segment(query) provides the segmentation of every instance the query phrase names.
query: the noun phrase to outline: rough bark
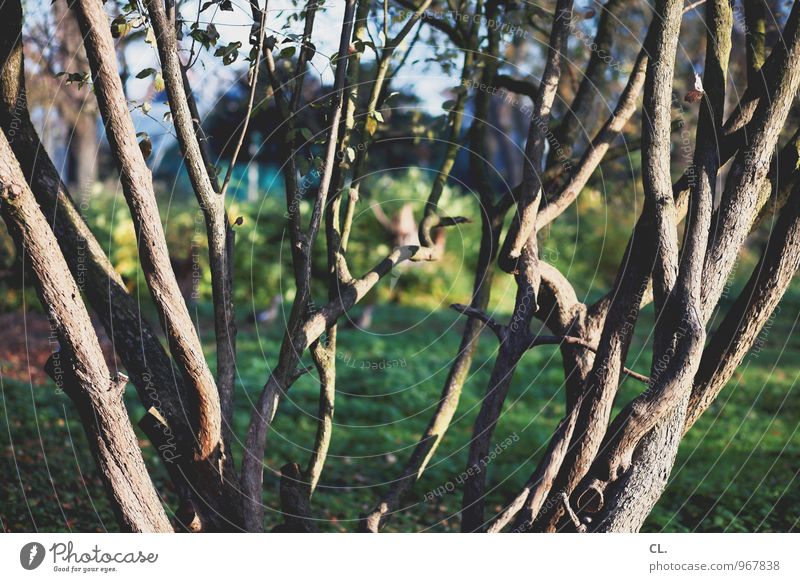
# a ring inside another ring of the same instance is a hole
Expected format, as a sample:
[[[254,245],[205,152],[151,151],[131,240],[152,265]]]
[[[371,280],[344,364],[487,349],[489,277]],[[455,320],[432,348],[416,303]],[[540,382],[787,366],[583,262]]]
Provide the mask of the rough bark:
[[[201,491],[198,501],[208,507],[204,517],[212,529],[230,527],[236,511],[228,506],[222,491],[225,480],[223,473],[226,453],[222,439],[222,422],[219,396],[213,376],[204,357],[198,336],[170,265],[169,255],[156,201],[151,173],[139,148],[117,66],[115,51],[108,20],[100,0],[75,0],[71,5],[84,37],[84,44],[91,69],[95,93],[104,122],[111,153],[118,167],[122,189],[130,209],[139,246],[139,254],[146,281],[166,334],[171,352],[181,374],[189,395],[188,407],[195,438],[194,454],[196,463],[204,469],[199,487]]]
[[[675,220],[669,162],[671,90],[674,61],[682,8],[681,2],[658,3],[645,50],[650,54],[644,86],[644,108],[647,113],[643,116],[642,147],[643,163],[643,179],[646,193],[644,210],[632,237],[639,252],[630,244],[623,259],[600,339],[592,370],[584,383],[578,426],[559,474],[553,485],[554,491],[570,495],[589,469],[600,448],[607,428],[612,406],[643,297],[647,289],[651,270],[661,262],[661,294],[668,283],[668,259],[677,260],[677,233],[668,233],[669,219]],[[534,525],[535,529],[554,530],[564,512],[564,507],[551,497]],[[658,239],[659,223],[664,236]],[[634,254],[638,254],[637,260],[629,260]]]
[[[760,349],[761,336],[769,332],[765,327],[771,319],[800,264],[800,188],[795,187],[790,199],[782,210],[760,259],[746,285],[711,338],[704,352],[689,402],[684,431],[690,428],[717,397],[745,356],[755,346]]]
[[[73,277],[109,336],[114,338],[114,346],[146,410],[154,409],[165,423],[155,436],[166,439],[163,448],[159,448],[162,460],[168,469],[184,466],[184,470],[175,473],[174,485],[180,490],[188,491],[185,464],[191,457],[191,431],[184,406],[187,396],[182,380],[151,326],[142,316],[139,304],[128,292],[121,278],[81,216],[75,203],[40,141],[29,115],[24,84],[24,69],[21,40],[22,12],[20,2],[5,2],[0,7],[0,26],[3,30],[0,40],[0,59],[4,64],[0,78],[0,124],[40,207],[46,216]]]
[[[346,57],[354,25],[355,0],[347,0],[340,37],[330,122],[324,159],[324,165],[308,231],[303,234],[302,265],[297,273],[298,287],[289,322],[289,328],[284,338],[276,369],[268,378],[252,416],[247,436],[241,479],[243,493],[246,497],[244,514],[246,527],[250,531],[259,531],[263,526],[263,506],[261,499],[263,476],[263,461],[267,432],[276,412],[282,391],[288,388],[287,381],[296,367],[303,352],[328,328],[334,324],[338,316],[330,321],[318,320],[323,326],[312,336],[306,330],[310,294],[312,249],[320,228],[333,175],[340,123],[343,111]],[[290,213],[298,212],[290,206]]]
[[[184,85],[184,76],[178,54],[178,46],[174,30],[174,24],[168,17],[162,0],[146,0],[146,4],[155,36],[162,69],[162,74],[174,125],[188,175],[205,220],[208,243],[209,264],[211,273],[216,345],[217,385],[225,433],[229,433],[232,415],[236,369],[235,355],[236,345],[236,327],[232,293],[232,244],[233,240],[232,231],[224,205],[224,195],[217,192],[214,183],[208,171],[193,122],[193,116],[186,96],[192,90]]]
[[[114,511],[122,528],[134,532],[170,532],[172,528],[147,471],[132,427],[122,400],[126,379],[111,376],[78,288],[58,247],[55,237],[30,190],[5,136],[0,134],[0,211],[20,253],[24,255],[42,305],[46,307],[52,328],[58,338],[61,349],[50,357],[47,371],[59,387],[69,395],[80,413],[99,473]]]
[[[542,196],[541,168],[551,112],[561,76],[562,58],[572,18],[572,0],[558,0],[555,7],[554,20],[550,35],[548,54],[540,86],[535,99],[526,145],[522,179],[516,211],[499,254],[498,263],[501,269],[509,273],[517,272],[517,263],[536,228],[537,214]]]
[[[754,123],[747,148],[740,150],[735,159],[722,196],[718,213],[712,225],[712,238],[706,258],[703,281],[702,302],[704,320],[708,319],[721,295],[742,244],[749,233],[754,217],[757,213],[761,187],[769,169],[772,157],[778,138],[786,120],[800,81],[800,46],[798,28],[800,17],[800,7],[795,3],[783,34],[784,47],[777,68],[780,72],[776,86],[772,88],[767,99],[760,100],[753,115]]]
[[[642,441],[630,474],[613,489],[597,528],[603,531],[612,530],[638,529],[663,489],[664,483],[643,483],[647,475],[668,475],[680,438],[683,433],[686,404],[682,403]],[[783,126],[788,105],[797,90],[797,60],[798,55],[797,32],[798,6],[795,5],[784,33],[786,48],[781,59],[778,82],[769,99],[760,101],[752,120],[757,122],[753,143],[754,147],[735,161],[736,166],[729,177],[724,195],[721,216],[725,215],[725,197],[756,200],[761,186],[757,177],[763,166],[769,167],[769,161],[777,136],[774,131],[776,125]],[[732,237],[725,240],[725,245],[731,245],[724,254],[738,253],[738,230],[749,231],[754,215],[752,211],[749,216],[740,216],[738,221],[732,221]],[[702,302],[714,297],[714,304],[719,296],[709,291],[707,272],[716,274],[727,269],[724,259],[710,267],[707,254],[704,270]],[[721,248],[710,246],[709,254],[718,253]],[[715,288],[716,283],[712,278],[710,288]]]

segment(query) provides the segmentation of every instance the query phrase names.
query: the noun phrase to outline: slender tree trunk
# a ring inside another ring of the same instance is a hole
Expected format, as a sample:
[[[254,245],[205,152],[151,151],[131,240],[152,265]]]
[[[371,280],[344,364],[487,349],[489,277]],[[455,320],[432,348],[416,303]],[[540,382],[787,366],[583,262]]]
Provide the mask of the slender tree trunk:
[[[170,472],[177,490],[188,498],[190,490],[187,481],[192,453],[192,432],[184,408],[187,396],[182,380],[153,329],[142,317],[140,305],[128,292],[121,278],[81,216],[33,127],[27,107],[21,39],[22,13],[21,3],[9,1],[0,5],[0,60],[4,64],[0,81],[0,124],[40,207],[48,220],[73,277],[109,336],[113,337],[115,349],[132,381],[144,407],[162,419],[157,431],[147,435],[161,440],[161,445],[156,447]]]
[[[150,478],[122,400],[126,379],[111,377],[78,288],[60,252],[54,235],[27,184],[5,136],[0,134],[0,210],[19,252],[24,255],[42,304],[48,311],[50,322],[59,340],[61,350],[50,357],[47,370],[58,386],[68,394],[80,412],[99,472],[113,509],[123,529],[136,532],[168,532],[172,529]]]
[[[236,501],[225,497],[226,483],[232,481],[225,473],[227,452],[222,436],[222,420],[219,395],[215,381],[203,354],[202,347],[170,264],[169,254],[157,206],[151,173],[139,147],[121,81],[107,16],[100,0],[73,0],[72,6],[84,37],[84,45],[92,72],[95,93],[104,122],[111,151],[120,172],[121,185],[130,209],[139,245],[139,254],[146,280],[166,334],[172,354],[188,389],[188,408],[195,435],[194,459],[197,473],[198,500],[203,520],[209,529],[227,529],[235,526],[238,509],[229,505]]]

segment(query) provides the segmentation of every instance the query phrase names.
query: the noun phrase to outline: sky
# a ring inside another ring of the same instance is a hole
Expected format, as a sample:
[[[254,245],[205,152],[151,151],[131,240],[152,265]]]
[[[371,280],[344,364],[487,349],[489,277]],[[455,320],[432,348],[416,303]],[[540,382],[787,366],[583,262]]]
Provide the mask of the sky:
[[[192,86],[200,99],[202,108],[211,108],[218,97],[239,78],[246,74],[247,65],[242,59],[249,49],[248,37],[252,21],[249,3],[245,0],[232,0],[233,12],[222,11],[213,6],[200,14],[200,22],[205,25],[212,19],[220,34],[219,46],[236,41],[242,42],[243,51],[236,64],[229,67],[222,66],[219,58],[207,53],[203,55],[191,73]],[[324,8],[316,16],[313,40],[317,50],[308,73],[318,77],[325,84],[330,84],[334,77],[328,58],[338,49],[344,6],[342,0],[326,0]],[[445,91],[453,85],[453,77],[444,74],[437,68],[428,64],[424,69],[419,65],[410,65],[405,76],[406,88],[417,94],[430,112],[441,112],[441,104],[446,100]],[[287,33],[302,34],[303,22],[294,21],[289,29],[283,28],[288,15],[299,11],[290,0],[269,0],[267,23],[267,35],[274,35],[280,43]],[[154,48],[137,43],[126,51],[126,57],[133,71],[137,71],[149,67],[157,67],[158,59]],[[409,58],[409,64],[417,59],[423,60],[430,55],[430,48],[418,42]],[[147,90],[148,80],[136,81],[129,83],[130,96],[135,99]],[[197,13],[197,5],[189,0],[181,11],[183,17],[188,23],[195,20]],[[374,57],[368,49],[364,59],[366,63]],[[188,47],[190,43],[184,40],[183,46]]]

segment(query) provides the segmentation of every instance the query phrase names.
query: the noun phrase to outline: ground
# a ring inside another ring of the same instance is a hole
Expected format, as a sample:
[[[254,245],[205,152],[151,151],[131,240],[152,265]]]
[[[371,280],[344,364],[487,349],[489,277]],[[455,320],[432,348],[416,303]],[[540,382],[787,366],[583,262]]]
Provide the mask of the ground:
[[[780,321],[764,332],[764,349],[748,356],[740,371],[683,442],[667,491],[645,526],[646,531],[795,531],[798,527],[800,452],[800,407],[796,392],[799,341],[792,336],[798,309],[783,308]],[[464,325],[455,313],[379,305],[375,310],[373,327],[367,332],[350,327],[340,331],[335,429],[329,459],[311,506],[325,531],[354,530],[358,516],[372,506],[388,480],[396,477],[432,412]],[[74,408],[66,396],[57,393],[39,369],[47,355],[49,329],[43,317],[27,318],[27,334],[18,317],[5,316],[0,320],[5,338],[0,343],[1,384],[0,451],[0,526],[5,531],[99,531],[116,529]],[[546,345],[527,354],[520,365],[493,443],[511,439],[512,445],[499,452],[487,468],[490,486],[488,509],[496,511],[519,490],[534,468],[564,410],[561,367],[557,349]],[[497,340],[487,333],[483,338],[451,430],[425,474],[404,500],[406,509],[389,521],[387,531],[453,531],[458,529],[459,475],[463,471],[472,424],[489,375]],[[269,524],[278,524],[278,469],[289,460],[305,466],[314,437],[318,390],[313,376],[303,377],[292,389],[280,409],[267,443],[265,497]],[[240,364],[235,421],[237,435],[244,435],[251,408],[277,352],[281,326],[257,328],[243,316],[239,340]],[[142,437],[141,444],[168,507],[175,501],[149,443]],[[649,353],[633,350],[628,364],[646,374]],[[131,386],[126,396],[134,422],[144,413]],[[617,402],[619,407],[641,388],[628,379]],[[31,375],[19,355],[26,344],[31,362]]]

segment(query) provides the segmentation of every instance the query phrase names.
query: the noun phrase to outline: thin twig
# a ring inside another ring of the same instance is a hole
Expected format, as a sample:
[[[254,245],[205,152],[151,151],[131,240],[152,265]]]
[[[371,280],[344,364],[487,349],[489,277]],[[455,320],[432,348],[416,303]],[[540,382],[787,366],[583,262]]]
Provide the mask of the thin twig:
[[[252,74],[248,99],[247,110],[240,135],[229,165],[219,194],[224,197],[231,179],[234,167],[242,147],[252,115],[255,96],[257,86],[259,69],[261,58],[261,51],[263,46],[265,33],[265,24],[267,11],[266,8],[261,13],[259,28],[259,37]]]
[[[489,329],[493,331],[500,341],[504,341],[507,335],[507,328],[485,312],[463,304],[452,304],[450,307],[456,311],[468,317],[476,318],[484,323]]]

